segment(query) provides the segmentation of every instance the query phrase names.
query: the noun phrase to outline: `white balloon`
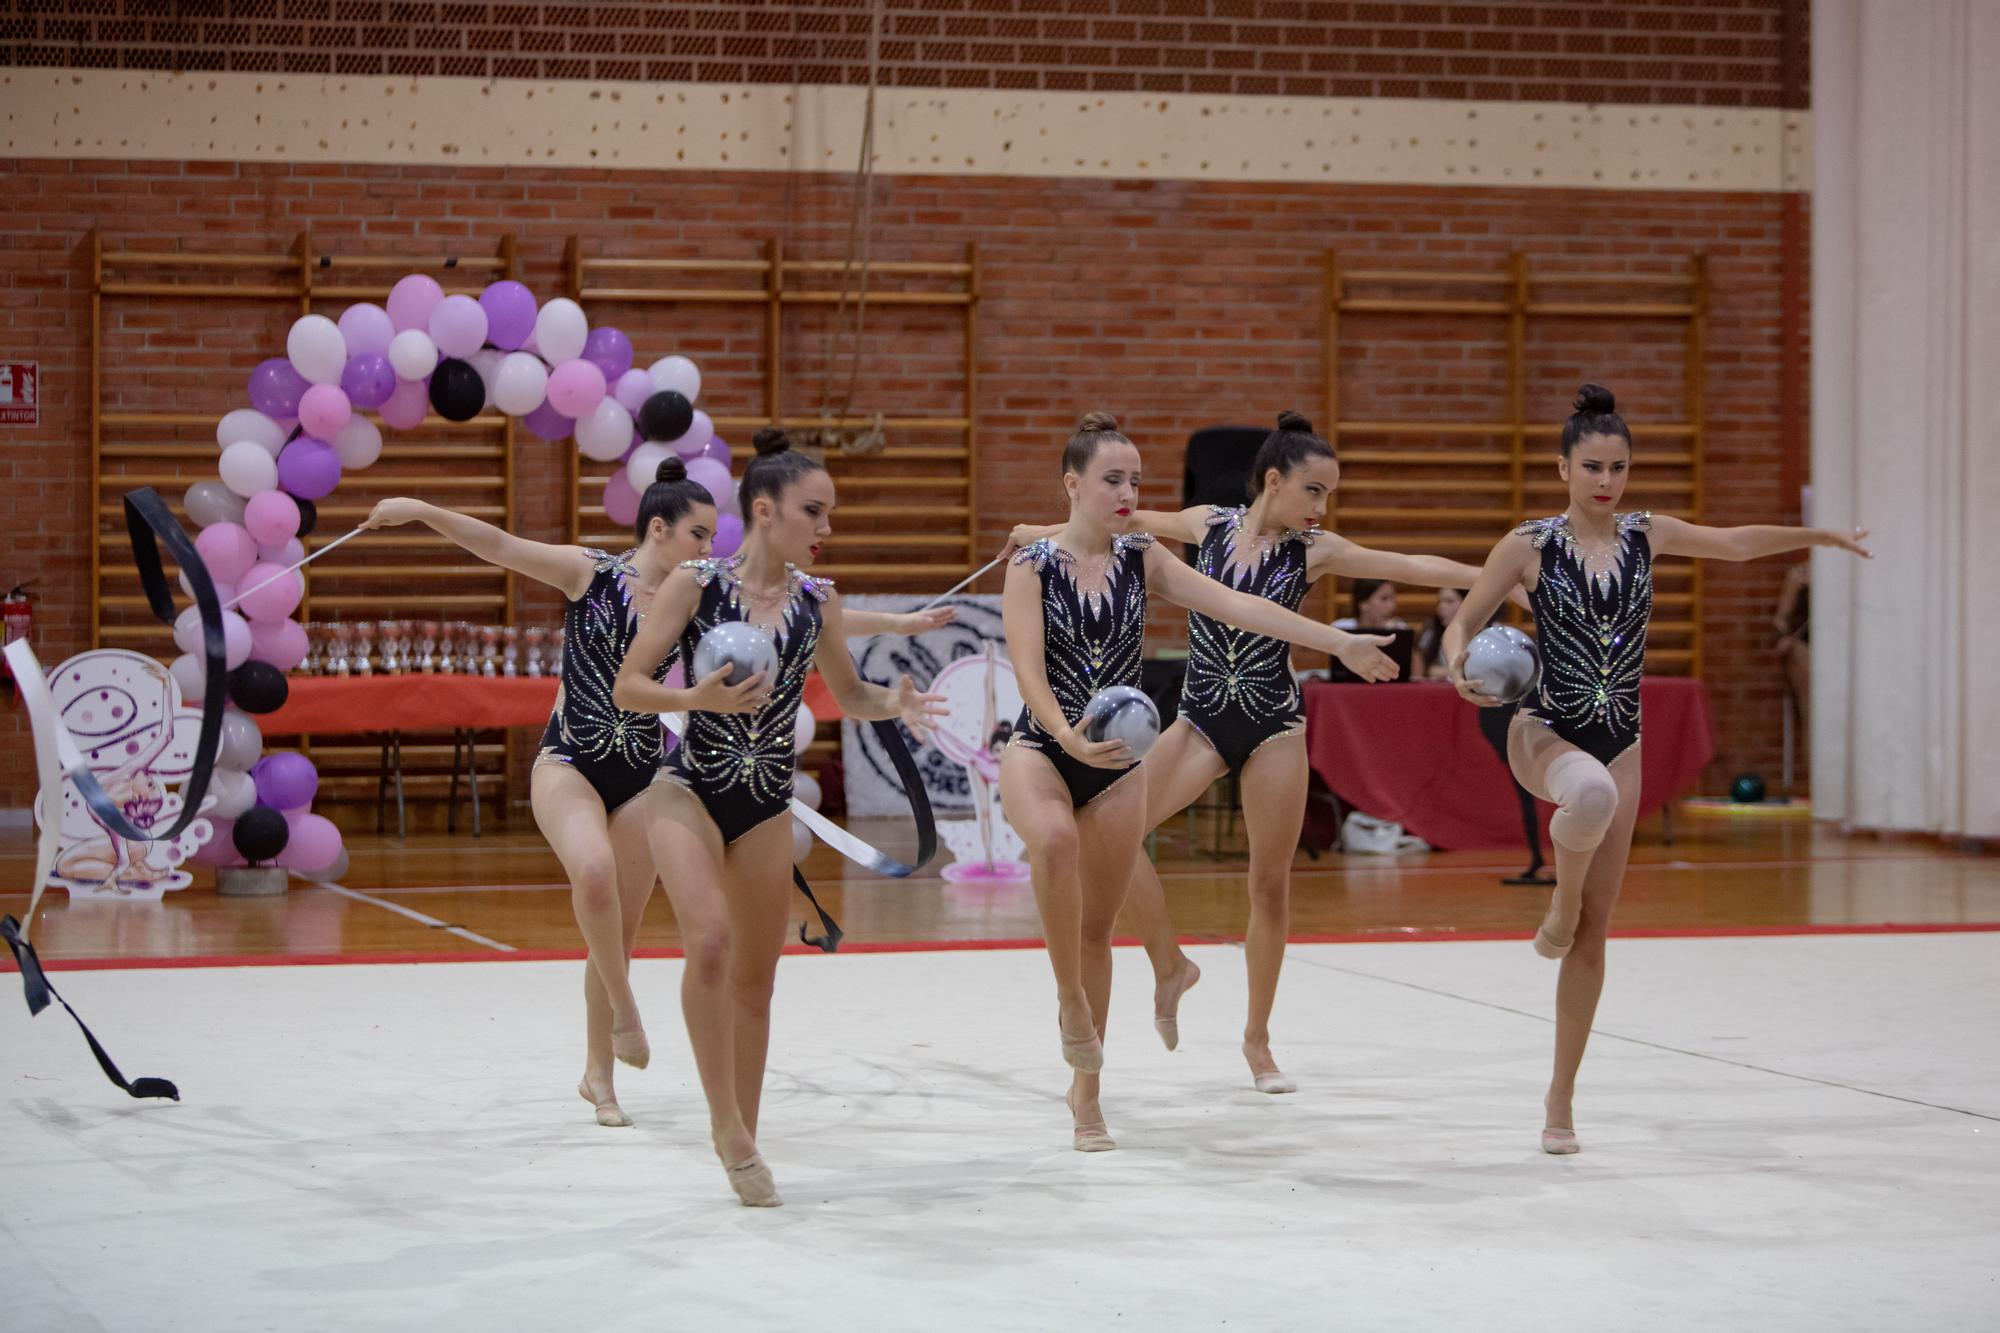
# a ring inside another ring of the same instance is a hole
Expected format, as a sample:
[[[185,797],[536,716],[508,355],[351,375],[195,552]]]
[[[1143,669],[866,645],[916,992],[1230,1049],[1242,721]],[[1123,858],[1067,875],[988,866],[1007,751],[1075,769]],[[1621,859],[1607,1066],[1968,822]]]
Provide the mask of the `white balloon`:
[[[501,412],[513,416],[525,416],[540,407],[546,396],[548,370],[539,358],[529,353],[516,351],[504,355],[497,368],[489,396]]]
[[[275,546],[258,546],[259,562],[288,567],[304,559],[305,553],[302,541],[294,536],[282,544]]]
[[[496,348],[483,347],[476,350],[466,359],[475,369],[482,379],[488,401],[492,401],[496,380],[496,375],[499,364],[507,354]]]
[[[288,335],[287,352],[293,367],[311,383],[338,385],[346,363],[347,353],[345,340],[334,321],[322,315],[313,314],[303,316],[294,322]]]
[[[365,469],[379,458],[384,446],[379,426],[357,412],[331,442],[336,451],[344,472]]]
[[[558,297],[547,302],[538,313],[534,335],[536,345],[542,358],[550,365],[558,365],[581,356],[588,336],[588,321],[580,306],[574,300]]]
[[[439,353],[435,343],[427,333],[421,330],[409,329],[397,334],[391,342],[388,356],[398,378],[408,381],[417,381],[432,373],[439,359]]]
[[[574,434],[580,450],[586,457],[599,461],[613,461],[621,457],[632,444],[634,427],[630,413],[607,394],[591,413],[578,421]]]
[[[812,851],[814,839],[812,832],[804,822],[794,817],[793,826],[794,865],[803,865]]]
[[[645,443],[636,449],[627,463],[627,479],[632,488],[642,496],[648,487],[656,483],[658,467],[668,458],[675,456],[672,450],[663,444]]]
[[[223,717],[218,761],[220,765],[247,772],[262,755],[263,743],[260,729],[252,717],[233,706],[226,706]]]
[[[276,487],[278,483],[277,459],[259,444],[247,440],[232,444],[224,450],[219,461],[219,473],[224,484],[233,492],[247,499]]]
[[[200,652],[203,644],[199,606],[189,606],[177,616],[173,630],[173,642],[183,653],[192,654]]]
[[[801,702],[798,709],[794,745],[795,755],[803,755],[812,743],[816,730],[816,718],[808,706]],[[809,802],[816,809],[816,802]]]
[[[183,701],[198,708],[205,695],[205,672],[202,659],[192,654],[184,654],[173,660],[169,668],[170,674],[180,687]]]
[[[697,400],[701,384],[699,369],[687,357],[671,355],[655,361],[647,370],[656,392],[671,391],[681,393],[691,404]]]
[[[209,791],[216,799],[215,804],[205,812],[211,819],[236,819],[254,807],[256,796],[255,784],[248,773],[218,766],[212,773]]]
[[[818,810],[822,801],[823,793],[819,782],[810,774],[801,772],[794,776],[794,796],[809,809]]]
[[[275,456],[283,449],[288,431],[276,421],[253,409],[236,409],[225,415],[217,426],[217,444],[224,448],[241,441],[249,440],[265,448]]]

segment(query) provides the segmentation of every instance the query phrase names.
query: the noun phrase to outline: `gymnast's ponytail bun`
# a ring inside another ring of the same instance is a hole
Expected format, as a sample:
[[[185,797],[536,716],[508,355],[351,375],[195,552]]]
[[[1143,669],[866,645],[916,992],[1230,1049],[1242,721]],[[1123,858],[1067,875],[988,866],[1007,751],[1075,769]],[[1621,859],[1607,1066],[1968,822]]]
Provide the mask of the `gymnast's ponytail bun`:
[[[1586,383],[1579,388],[1574,401],[1574,412],[1564,423],[1561,436],[1561,453],[1567,458],[1583,438],[1594,435],[1608,435],[1623,438],[1629,450],[1632,441],[1629,428],[1616,411],[1615,398],[1611,391],[1595,383]]]
[[[654,518],[659,518],[669,532],[681,522],[696,505],[714,507],[713,495],[697,482],[688,479],[685,463],[677,457],[669,457],[657,466],[655,483],[648,487],[641,498],[635,524],[635,541],[643,545]]]
[[[1298,412],[1288,410],[1279,413],[1275,430],[1265,438],[1254,459],[1248,485],[1252,497],[1261,494],[1274,470],[1281,477],[1285,477],[1312,458],[1335,459],[1335,453],[1329,443],[1315,433],[1311,422]]]
[[[759,497],[769,496],[774,504],[780,501],[785,490],[808,472],[825,470],[823,464],[811,456],[795,451],[787,434],[777,427],[766,427],[756,432],[752,443],[757,454],[746,467],[737,491],[740,510],[746,522],[752,517],[752,506]]]
[[[1065,445],[1063,464],[1065,474],[1082,475],[1101,445],[1113,442],[1131,443],[1120,431],[1117,420],[1111,413],[1091,410],[1080,419],[1074,432]]]

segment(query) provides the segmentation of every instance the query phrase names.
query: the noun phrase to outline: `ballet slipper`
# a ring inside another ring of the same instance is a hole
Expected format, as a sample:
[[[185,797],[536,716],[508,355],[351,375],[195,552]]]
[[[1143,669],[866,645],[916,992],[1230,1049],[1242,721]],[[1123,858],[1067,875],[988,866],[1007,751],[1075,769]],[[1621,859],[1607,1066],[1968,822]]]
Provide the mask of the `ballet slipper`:
[[[1578,1153],[1580,1149],[1574,1130],[1567,1128],[1548,1126],[1543,1129],[1541,1135],[1541,1148],[1544,1153],[1552,1155],[1568,1155]]]
[[[751,1156],[735,1164],[725,1164],[724,1168],[730,1184],[744,1207],[781,1207],[783,1202],[777,1191],[772,1173],[759,1154],[753,1152]]]
[[[599,1101],[592,1092],[587,1079],[578,1084],[577,1090],[580,1097],[594,1106],[598,1125],[606,1127],[630,1127],[634,1123],[622,1110],[614,1097]]]
[[[643,1026],[636,1026],[623,1032],[615,1030],[612,1034],[612,1047],[615,1059],[637,1069],[645,1069],[650,1061],[650,1048]]]
[[[1297,1092],[1297,1083],[1274,1066],[1260,1071],[1251,1055],[1249,1043],[1245,1042],[1244,1049],[1245,1061],[1250,1063],[1255,1089],[1261,1093],[1276,1095]],[[1269,1059],[1268,1048],[1264,1055]]]
[[[1087,1037],[1074,1038],[1061,1028],[1061,1013],[1059,1009],[1059,1033],[1063,1058],[1071,1067],[1085,1073],[1096,1073],[1102,1069],[1104,1061],[1102,1041],[1094,1027]]]
[[[1108,1133],[1107,1125],[1101,1117],[1093,1122],[1076,1121],[1073,1130],[1073,1148],[1079,1152],[1098,1152],[1114,1150],[1117,1145]],[[1078,1113],[1074,1096],[1076,1089],[1072,1088],[1065,1096],[1065,1102],[1074,1120]]]
[[[1551,960],[1561,960],[1572,950],[1581,910],[1581,895],[1567,896],[1559,882],[1545,918],[1538,928],[1534,940],[1534,948],[1538,955]]]
[[[1160,988],[1156,987],[1156,1011],[1154,1026],[1167,1050],[1172,1051],[1177,1049],[1179,1038],[1177,1014],[1181,997],[1201,979],[1200,968],[1190,959],[1184,958],[1182,968],[1170,984],[1171,990],[1164,1015],[1159,1012]]]

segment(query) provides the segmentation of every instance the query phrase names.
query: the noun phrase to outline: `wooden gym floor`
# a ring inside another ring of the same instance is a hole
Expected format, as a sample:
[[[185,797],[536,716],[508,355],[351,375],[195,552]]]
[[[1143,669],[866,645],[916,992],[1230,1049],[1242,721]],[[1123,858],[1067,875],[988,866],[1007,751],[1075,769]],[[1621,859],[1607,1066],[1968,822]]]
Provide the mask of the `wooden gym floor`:
[[[226,899],[201,886],[170,894],[158,904],[72,904],[60,890],[48,893],[32,938],[50,962],[144,965],[144,961],[406,961],[580,955],[581,943],[558,867],[524,812],[485,836],[422,834],[403,840],[359,834],[350,841],[351,868],[339,887],[297,886],[281,899]],[[1671,844],[1658,817],[1642,823],[1613,932],[1634,935],[1746,934],[1889,929],[2000,929],[2000,857],[1954,851],[1932,840],[1855,837],[1799,817],[1683,813],[1674,820]],[[1458,852],[1395,858],[1299,855],[1294,866],[1292,932],[1300,940],[1529,937],[1542,911],[1546,890],[1500,884],[1525,863],[1520,853]],[[846,931],[849,950],[1035,942],[1040,931],[1029,886],[978,887],[945,883],[931,873],[905,882],[876,879],[818,847],[806,871]],[[1240,837],[1213,856],[1207,826],[1193,847],[1183,820],[1162,831],[1157,854],[1177,928],[1191,942],[1240,939],[1246,917]],[[0,884],[21,885],[33,872],[28,832],[0,833]],[[679,941],[664,893],[654,894],[639,942],[642,951],[672,951]],[[857,821],[856,831],[893,851],[905,828],[892,821]],[[0,892],[0,911],[23,912],[26,894]]]

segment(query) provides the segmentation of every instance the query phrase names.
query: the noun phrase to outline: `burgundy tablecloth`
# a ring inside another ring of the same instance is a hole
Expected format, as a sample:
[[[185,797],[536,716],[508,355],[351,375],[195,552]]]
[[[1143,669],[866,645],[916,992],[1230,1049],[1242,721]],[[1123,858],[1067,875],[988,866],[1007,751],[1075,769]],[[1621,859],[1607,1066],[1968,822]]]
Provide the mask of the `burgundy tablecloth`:
[[[553,677],[489,677],[458,675],[410,674],[360,677],[294,677],[290,681],[286,705],[256,719],[263,735],[330,735],[396,731],[413,733],[544,725],[553,708],[559,682]]]
[[[1439,848],[1514,848],[1522,845],[1519,811],[1507,770],[1479,731],[1476,709],[1442,681],[1382,685],[1310,684],[1305,687],[1310,763],[1344,805],[1400,824]],[[1643,750],[1642,812],[1651,813],[1690,790],[1713,753],[1714,739],[1707,693],[1700,681],[1682,677],[1646,677],[1641,686]],[[1544,836],[1551,806],[1542,805]]]

